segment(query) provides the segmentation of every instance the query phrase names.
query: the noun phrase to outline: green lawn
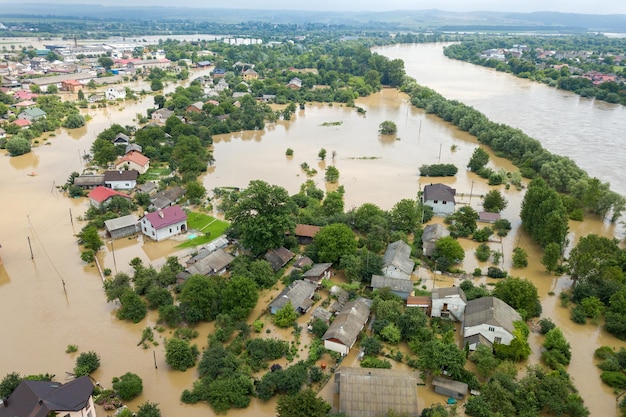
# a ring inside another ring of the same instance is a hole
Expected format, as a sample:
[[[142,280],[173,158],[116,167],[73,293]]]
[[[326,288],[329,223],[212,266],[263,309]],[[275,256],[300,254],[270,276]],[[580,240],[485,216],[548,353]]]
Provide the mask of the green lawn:
[[[215,218],[208,215],[196,212],[190,212],[187,219],[188,229],[193,229],[201,232],[198,236],[183,243],[176,246],[178,248],[188,248],[203,245],[210,242],[223,234],[229,226],[229,223]]]
[[[147,181],[154,181],[166,176],[170,174],[171,172],[172,171],[168,168],[164,168],[152,167],[148,169],[148,171],[144,174],[142,174],[142,178],[143,178]]]

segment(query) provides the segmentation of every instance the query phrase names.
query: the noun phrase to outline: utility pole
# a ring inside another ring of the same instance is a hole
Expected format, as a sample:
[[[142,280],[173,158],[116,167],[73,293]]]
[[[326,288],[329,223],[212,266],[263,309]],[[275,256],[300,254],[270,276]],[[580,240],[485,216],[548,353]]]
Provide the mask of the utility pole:
[[[35,259],[34,258],[32,247],[30,239],[29,235],[28,237],[27,235],[28,243],[31,255],[31,260]]]
[[[472,181],[471,186],[470,195],[468,205],[470,205],[471,208],[471,202],[473,191],[474,181]]]
[[[114,263],[115,272],[117,275],[117,270],[115,254],[114,249],[113,240],[110,241],[111,245],[111,249]]]

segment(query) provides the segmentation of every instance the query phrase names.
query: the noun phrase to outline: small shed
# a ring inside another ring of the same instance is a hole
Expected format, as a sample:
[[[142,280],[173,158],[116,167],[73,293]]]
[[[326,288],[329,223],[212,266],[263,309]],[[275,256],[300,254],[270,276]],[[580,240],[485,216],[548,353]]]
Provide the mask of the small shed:
[[[468,394],[469,390],[468,384],[440,376],[436,376],[433,380],[432,384],[433,384],[435,392],[443,395],[457,399],[461,399]]]
[[[306,280],[319,286],[320,282],[324,279],[328,279],[331,273],[330,270],[332,266],[332,263],[318,263],[311,266],[313,267],[302,274],[302,279]]]
[[[105,184],[104,175],[82,175],[75,178],[73,185],[79,187],[84,190],[91,190],[99,186],[104,186]]]
[[[501,218],[500,213],[496,213],[484,211],[480,211],[482,212],[479,212],[479,217],[478,221],[480,222],[489,223],[494,223]]]
[[[284,247],[281,247],[270,251],[266,253],[265,258],[270,264],[275,272],[279,271],[283,267],[296,255],[288,249]]]
[[[118,239],[136,234],[139,230],[137,217],[131,214],[113,219],[107,220],[104,222],[107,235],[114,239]]]

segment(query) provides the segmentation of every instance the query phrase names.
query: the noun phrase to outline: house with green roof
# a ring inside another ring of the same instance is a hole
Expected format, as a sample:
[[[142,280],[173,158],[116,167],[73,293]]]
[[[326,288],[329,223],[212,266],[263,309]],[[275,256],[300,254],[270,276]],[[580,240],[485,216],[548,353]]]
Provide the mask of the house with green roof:
[[[46,113],[42,110],[38,108],[26,108],[28,109],[24,109],[18,116],[18,119],[29,120],[27,121],[33,122],[46,117]]]

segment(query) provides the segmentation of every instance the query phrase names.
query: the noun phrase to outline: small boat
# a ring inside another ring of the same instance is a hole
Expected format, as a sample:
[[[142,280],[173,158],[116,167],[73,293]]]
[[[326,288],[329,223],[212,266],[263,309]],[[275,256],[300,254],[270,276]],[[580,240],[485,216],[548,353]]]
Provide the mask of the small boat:
[[[38,175],[34,172],[31,172],[26,175],[30,176],[34,176]]]

